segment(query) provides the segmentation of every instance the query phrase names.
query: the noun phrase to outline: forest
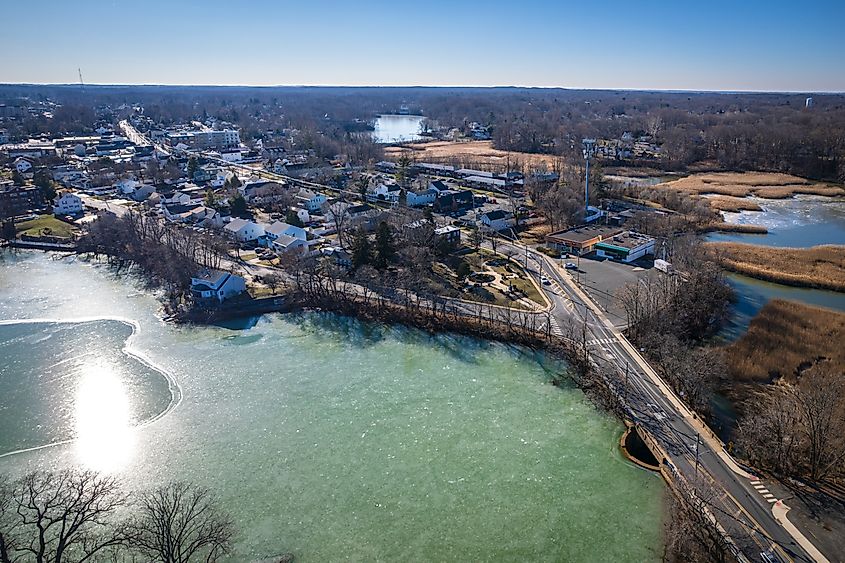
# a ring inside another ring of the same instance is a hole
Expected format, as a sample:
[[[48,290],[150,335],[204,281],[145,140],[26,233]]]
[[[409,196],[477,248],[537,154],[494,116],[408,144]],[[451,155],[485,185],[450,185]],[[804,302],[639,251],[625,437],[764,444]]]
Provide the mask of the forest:
[[[825,181],[845,181],[845,94],[665,92],[523,88],[465,88],[122,86],[36,85],[0,85],[0,104],[29,108],[29,112],[3,123],[12,140],[40,134],[76,134],[93,130],[97,121],[115,122],[141,107],[145,116],[164,126],[210,116],[238,125],[243,141],[271,138],[293,128],[298,132],[298,147],[314,149],[319,156],[348,155],[353,162],[364,163],[380,157],[379,149],[364,132],[371,128],[371,122],[379,113],[395,113],[401,105],[428,118],[427,125],[436,133],[455,129],[467,133],[472,122],[488,128],[495,149],[550,154],[570,159],[580,156],[582,138],[618,139],[627,131],[636,137],[646,136],[662,148],[662,158],[624,164],[677,171],[704,169],[777,171]],[[806,107],[806,97],[813,97],[812,107]],[[32,111],[40,105],[50,111]]]

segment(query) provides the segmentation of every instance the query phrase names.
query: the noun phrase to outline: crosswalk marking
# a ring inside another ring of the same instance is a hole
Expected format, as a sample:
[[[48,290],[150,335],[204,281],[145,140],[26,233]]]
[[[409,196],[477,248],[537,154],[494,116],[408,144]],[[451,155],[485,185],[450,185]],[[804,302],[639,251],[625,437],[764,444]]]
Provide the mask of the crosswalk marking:
[[[602,339],[592,339],[587,341],[588,346],[589,345],[594,346],[601,344],[611,344],[615,342],[615,338],[604,338]]]
[[[773,503],[777,502],[777,499],[775,498],[770,498],[766,500],[770,503]]]
[[[772,498],[775,496],[768,492],[763,494],[764,498]]]

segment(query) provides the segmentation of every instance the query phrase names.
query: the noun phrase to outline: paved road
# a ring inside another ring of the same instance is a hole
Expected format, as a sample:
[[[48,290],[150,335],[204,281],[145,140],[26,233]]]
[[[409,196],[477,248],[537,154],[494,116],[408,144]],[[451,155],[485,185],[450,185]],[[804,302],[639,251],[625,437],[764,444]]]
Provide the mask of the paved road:
[[[544,275],[551,283],[544,286],[553,306],[554,330],[560,335],[565,327],[577,321],[580,331],[586,321],[587,342],[591,349],[591,356],[598,365],[608,368],[615,378],[616,388],[626,400],[632,421],[653,437],[668,456],[668,469],[679,473],[685,482],[698,491],[719,523],[730,535],[742,553],[751,561],[760,561],[762,552],[773,548],[783,561],[828,561],[796,529],[797,539],[777,518],[783,518],[785,505],[768,492],[765,485],[738,465],[711,431],[687,409],[589,297],[579,289],[567,272],[559,267],[553,259],[527,248],[529,271],[536,276]],[[512,251],[526,254],[526,246],[504,244]]]

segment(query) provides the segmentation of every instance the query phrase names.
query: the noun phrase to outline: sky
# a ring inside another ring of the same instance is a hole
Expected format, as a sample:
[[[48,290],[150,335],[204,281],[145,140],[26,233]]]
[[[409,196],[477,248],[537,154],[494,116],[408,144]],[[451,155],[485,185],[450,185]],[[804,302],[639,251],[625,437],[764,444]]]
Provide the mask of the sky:
[[[609,89],[836,92],[845,91],[845,0],[608,0],[575,2],[568,0],[426,0],[415,2],[388,0],[155,0],[133,1],[103,0],[2,0],[4,18],[0,83],[77,83],[79,67],[87,84],[215,84],[224,85],[523,86]]]

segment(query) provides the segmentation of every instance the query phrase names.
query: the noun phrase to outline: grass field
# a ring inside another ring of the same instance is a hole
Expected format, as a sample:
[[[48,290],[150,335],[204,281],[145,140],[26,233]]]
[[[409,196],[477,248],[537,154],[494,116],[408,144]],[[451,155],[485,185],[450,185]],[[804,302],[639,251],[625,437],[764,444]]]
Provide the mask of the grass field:
[[[768,303],[752,321],[746,335],[726,348],[726,359],[734,380],[740,382],[765,382],[782,377],[793,379],[804,370],[810,368],[818,361],[829,361],[841,371],[845,366],[845,313],[810,306],[790,301],[774,300]]]
[[[56,219],[53,215],[42,215],[38,218],[18,223],[14,226],[18,235],[39,236],[51,236],[63,238],[71,238],[77,230],[75,226]]]
[[[763,172],[719,172],[715,173],[700,173],[655,185],[656,188],[670,189],[693,194],[715,194],[737,198],[752,196],[770,199],[783,199],[799,194],[807,194],[827,196],[845,196],[845,188],[833,184],[817,182],[786,174]]]
[[[463,142],[441,141],[433,141],[425,143],[415,143],[402,147],[386,147],[385,152],[386,156],[395,160],[404,152],[409,152],[417,161],[441,163],[457,162],[465,166],[493,166],[504,169],[509,161],[512,169],[516,169],[520,166],[535,166],[542,163],[550,170],[558,164],[559,158],[553,155],[504,151],[493,148],[492,141],[473,141]]]
[[[788,285],[826,289],[845,292],[845,246],[827,245],[804,248],[780,248],[738,243],[712,242],[705,245],[726,269],[755,278]]]

